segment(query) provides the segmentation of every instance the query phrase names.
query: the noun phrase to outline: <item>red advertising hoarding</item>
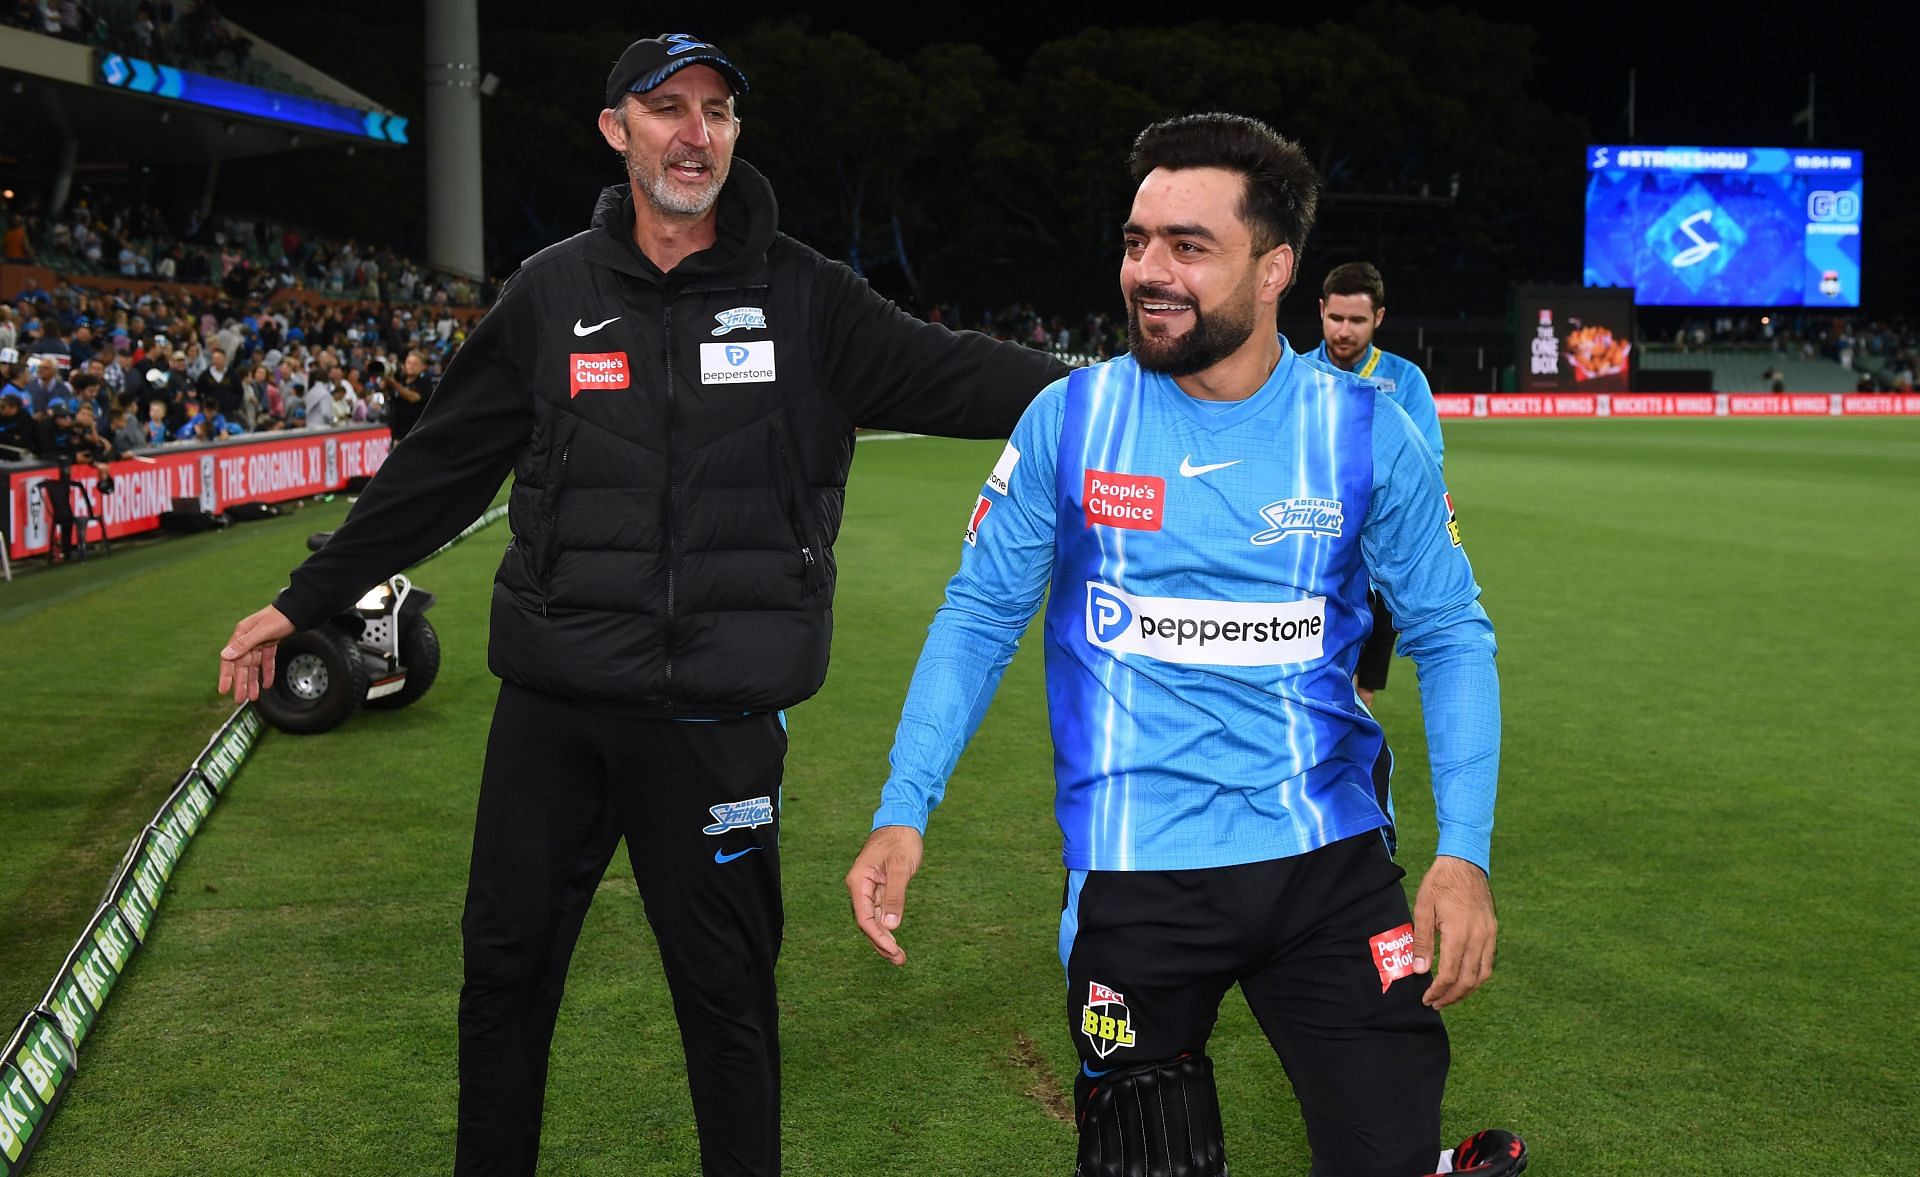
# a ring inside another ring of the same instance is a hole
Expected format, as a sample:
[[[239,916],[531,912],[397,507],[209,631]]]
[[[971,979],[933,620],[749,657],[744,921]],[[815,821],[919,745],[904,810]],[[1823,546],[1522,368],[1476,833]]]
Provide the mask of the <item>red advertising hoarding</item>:
[[[100,494],[97,469],[89,464],[72,466],[73,494],[77,510],[84,493],[89,513],[101,517],[108,537],[117,538],[158,528],[161,514],[172,509],[176,499],[192,499],[208,513],[219,513],[236,504],[286,501],[345,488],[349,479],[373,475],[383,463],[393,442],[385,425],[249,435],[216,443],[173,447],[108,463],[114,489]],[[47,552],[51,538],[51,514],[47,499],[58,468],[48,465],[4,467],[9,555],[16,560]],[[88,536],[98,537],[100,525],[93,525]]]
[[[1782,416],[1801,417],[1920,416],[1920,394],[1902,393],[1869,394],[1829,393],[1769,394],[1690,393],[1495,394],[1435,394],[1437,415],[1444,419],[1479,418],[1628,418],[1673,417],[1710,418]]]

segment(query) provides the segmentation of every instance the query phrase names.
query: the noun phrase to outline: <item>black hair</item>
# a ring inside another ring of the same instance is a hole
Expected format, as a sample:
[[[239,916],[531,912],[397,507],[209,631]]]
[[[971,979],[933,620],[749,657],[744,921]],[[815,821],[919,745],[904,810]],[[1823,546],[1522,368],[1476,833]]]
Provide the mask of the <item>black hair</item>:
[[[1257,119],[1224,113],[1202,113],[1170,119],[1150,125],[1137,136],[1128,164],[1136,184],[1156,169],[1221,168],[1239,174],[1246,183],[1239,214],[1252,231],[1254,253],[1265,253],[1283,243],[1291,246],[1297,262],[1315,217],[1320,183],[1318,174],[1297,142],[1282,136]]]

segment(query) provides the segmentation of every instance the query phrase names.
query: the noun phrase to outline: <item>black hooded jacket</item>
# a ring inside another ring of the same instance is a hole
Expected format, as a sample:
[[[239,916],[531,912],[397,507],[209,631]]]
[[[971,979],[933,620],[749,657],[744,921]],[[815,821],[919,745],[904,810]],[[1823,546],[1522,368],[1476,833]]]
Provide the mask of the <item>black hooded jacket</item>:
[[[756,170],[736,159],[719,203],[716,244],[663,274],[632,243],[633,199],[624,185],[603,192],[591,229],[528,258],[449,367],[419,424],[392,452],[334,539],[297,570],[276,604],[298,628],[315,626],[387,575],[423,557],[479,515],[511,468],[510,543],[494,582],[489,666],[503,679],[548,694],[622,705],[637,714],[711,716],[784,708],[811,696],[823,683],[829,656],[837,538],[856,426],[976,438],[1007,436],[1032,397],[1067,369],[1043,353],[918,321],[882,298],[848,268],[777,232],[773,190]]]

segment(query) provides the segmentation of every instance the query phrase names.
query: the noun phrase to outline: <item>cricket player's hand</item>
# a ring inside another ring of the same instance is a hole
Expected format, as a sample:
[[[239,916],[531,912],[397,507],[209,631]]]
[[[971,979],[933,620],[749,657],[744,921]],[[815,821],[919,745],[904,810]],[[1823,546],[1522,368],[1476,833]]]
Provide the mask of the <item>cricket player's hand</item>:
[[[1465,998],[1491,976],[1498,927],[1488,876],[1477,866],[1461,858],[1438,855],[1419,885],[1414,906],[1413,972],[1433,975],[1423,1002],[1436,1010]]]
[[[273,682],[277,642],[295,633],[294,625],[276,608],[269,606],[240,621],[220,655],[218,694],[231,693],[236,703],[242,704],[257,699]]]
[[[907,957],[894,935],[902,920],[908,882],[921,866],[924,840],[916,829],[904,826],[884,826],[873,830],[846,877],[856,923],[880,955],[896,966],[903,966]]]

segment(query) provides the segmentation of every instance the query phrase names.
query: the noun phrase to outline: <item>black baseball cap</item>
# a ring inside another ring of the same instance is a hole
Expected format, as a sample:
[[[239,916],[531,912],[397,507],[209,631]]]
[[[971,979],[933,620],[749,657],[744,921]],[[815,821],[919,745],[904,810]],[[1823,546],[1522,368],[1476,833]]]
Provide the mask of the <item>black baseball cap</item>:
[[[720,72],[736,95],[744,95],[750,89],[746,76],[718,47],[690,34],[675,33],[633,42],[622,54],[607,79],[606,106],[612,108],[625,93],[650,91],[680,69],[693,64],[705,64]]]

